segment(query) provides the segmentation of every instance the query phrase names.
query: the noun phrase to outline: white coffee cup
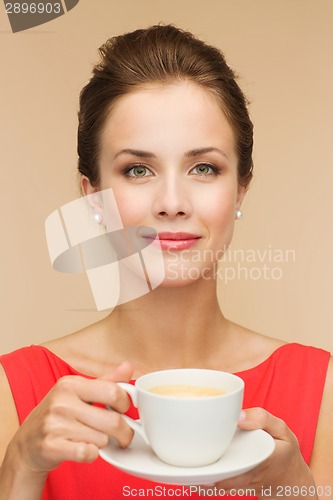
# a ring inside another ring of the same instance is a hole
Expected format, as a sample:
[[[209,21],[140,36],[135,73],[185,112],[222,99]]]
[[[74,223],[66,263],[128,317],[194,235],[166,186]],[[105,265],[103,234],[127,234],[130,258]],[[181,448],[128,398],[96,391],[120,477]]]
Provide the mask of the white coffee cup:
[[[221,457],[233,438],[242,406],[244,383],[242,379],[235,375],[220,371],[201,369],[174,369],[154,372],[144,375],[137,379],[135,385],[124,383],[118,383],[130,396],[135,406],[139,409],[140,421],[136,421],[124,415],[124,417],[129,426],[141,435],[161,460],[169,464],[177,466],[202,466],[210,464],[216,461]],[[163,395],[150,392],[153,387],[160,386],[174,386],[176,385],[216,389],[224,392],[217,395],[201,396],[195,396]]]

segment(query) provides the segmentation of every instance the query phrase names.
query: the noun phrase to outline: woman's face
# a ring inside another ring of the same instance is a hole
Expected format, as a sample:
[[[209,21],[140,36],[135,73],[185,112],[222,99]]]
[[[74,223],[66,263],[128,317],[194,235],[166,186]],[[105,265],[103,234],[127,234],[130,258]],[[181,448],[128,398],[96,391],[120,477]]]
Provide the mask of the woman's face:
[[[243,198],[244,188],[239,186],[237,176],[237,158],[233,131],[215,98],[195,84],[185,82],[173,85],[158,86],[134,92],[121,98],[114,107],[105,125],[101,138],[100,163],[100,190],[112,188],[124,226],[152,226],[158,233],[166,271],[165,286],[180,286],[201,278],[210,278],[213,265],[230,243],[234,227],[235,213]],[[83,187],[86,194],[94,192],[88,180],[84,178]]]

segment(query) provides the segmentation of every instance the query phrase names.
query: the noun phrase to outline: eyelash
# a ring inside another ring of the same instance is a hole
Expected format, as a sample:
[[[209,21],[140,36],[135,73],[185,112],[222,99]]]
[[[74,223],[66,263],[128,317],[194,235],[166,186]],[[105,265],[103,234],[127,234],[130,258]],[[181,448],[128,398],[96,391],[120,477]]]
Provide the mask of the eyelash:
[[[209,177],[213,175],[217,176],[221,174],[221,169],[215,166],[205,162],[201,162],[194,166],[191,170],[191,171],[203,165],[208,167],[212,170],[211,171],[210,173],[202,174],[198,174],[198,176],[203,177]],[[137,179],[149,177],[152,175],[148,175],[140,176],[130,175],[130,172],[134,169],[140,167],[138,168],[146,169],[146,171],[150,171],[150,170],[146,165],[142,164],[136,164],[128,168],[123,171],[123,175],[132,179]]]
[[[192,168],[192,170],[199,167],[200,166],[205,166],[210,168],[212,172],[210,173],[198,175],[202,177],[211,177],[209,176],[214,175],[216,176],[221,174],[221,169],[215,166],[205,162],[200,162],[202,163],[199,163]]]
[[[148,167],[146,165],[142,164],[135,164],[130,167],[125,169],[123,172],[124,176],[128,177],[132,179],[138,179],[148,177],[150,177],[150,175],[148,176],[138,176],[130,175],[130,173],[133,169],[138,168],[147,169],[145,170],[150,171]]]

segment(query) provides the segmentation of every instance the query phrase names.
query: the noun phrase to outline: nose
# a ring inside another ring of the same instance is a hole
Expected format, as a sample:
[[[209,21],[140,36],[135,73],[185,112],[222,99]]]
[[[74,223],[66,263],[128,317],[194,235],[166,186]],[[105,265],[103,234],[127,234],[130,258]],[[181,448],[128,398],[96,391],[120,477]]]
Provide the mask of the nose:
[[[190,194],[178,176],[166,179],[160,181],[159,187],[156,191],[153,206],[153,210],[154,216],[158,218],[173,219],[178,217],[187,218],[192,214],[192,205],[190,201]]]

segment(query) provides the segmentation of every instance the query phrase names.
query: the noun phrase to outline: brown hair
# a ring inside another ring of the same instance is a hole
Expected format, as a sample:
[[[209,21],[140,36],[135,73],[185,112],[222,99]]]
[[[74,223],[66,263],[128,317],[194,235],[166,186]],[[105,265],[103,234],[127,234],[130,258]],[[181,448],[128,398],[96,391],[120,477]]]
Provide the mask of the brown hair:
[[[252,178],[253,163],[252,158],[253,136],[253,126],[248,114],[246,98],[237,84],[235,74],[228,66],[222,53],[217,49],[196,38],[190,33],[169,25],[157,25],[108,39],[99,49],[101,60],[94,68],[92,78],[80,93],[80,100],[78,136],[78,168],[80,173],[88,177],[92,185],[97,186],[99,182],[99,172],[98,163],[101,132],[112,107],[119,98],[141,87],[155,83],[168,84],[178,81],[190,81],[209,91],[217,97],[228,120],[234,131],[238,156],[238,177],[240,185],[247,186]]]

